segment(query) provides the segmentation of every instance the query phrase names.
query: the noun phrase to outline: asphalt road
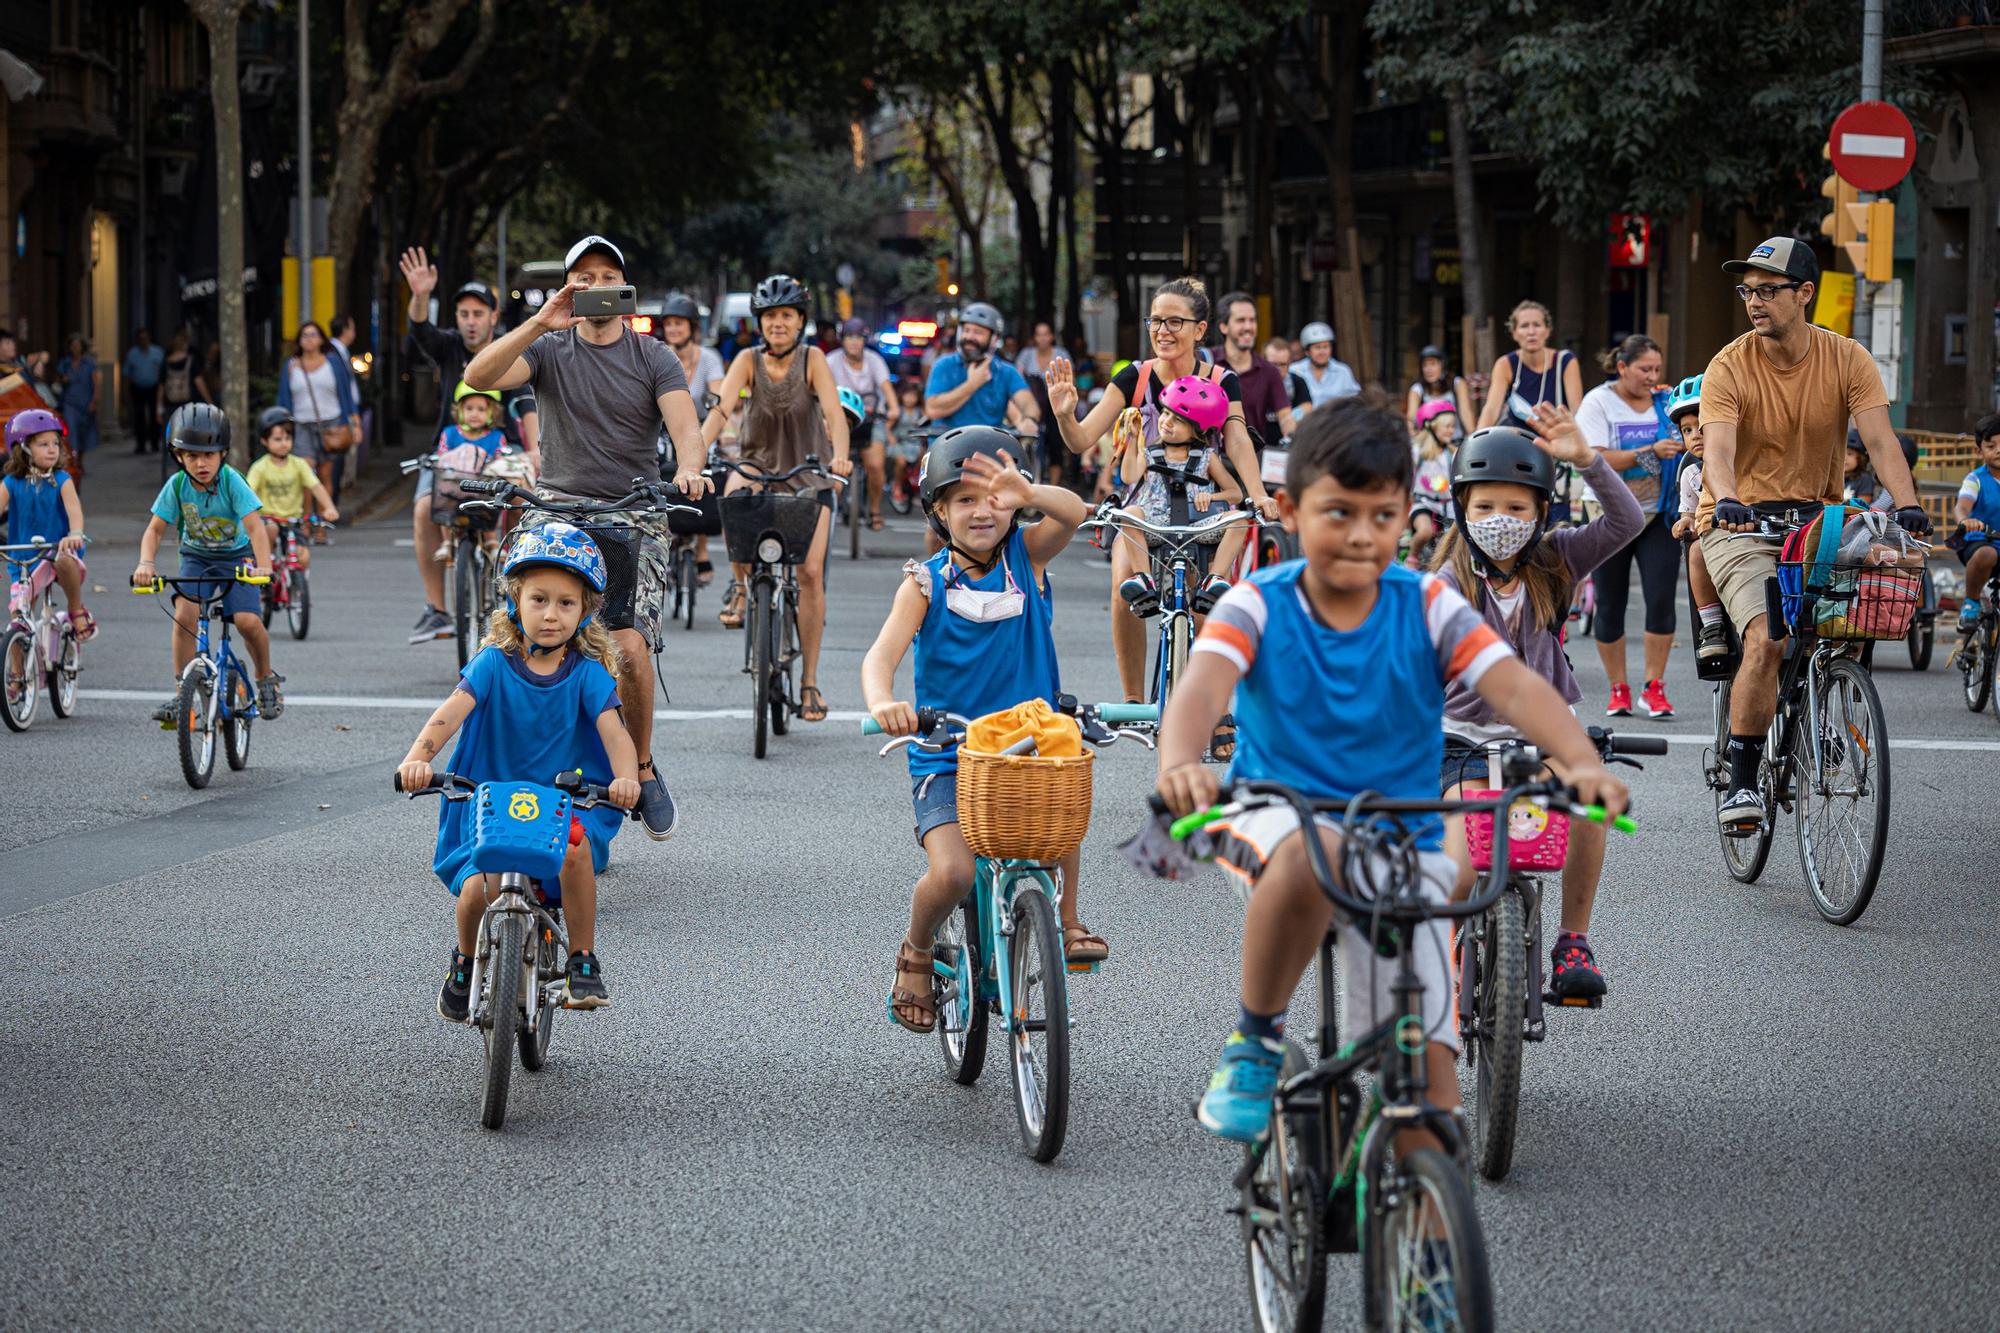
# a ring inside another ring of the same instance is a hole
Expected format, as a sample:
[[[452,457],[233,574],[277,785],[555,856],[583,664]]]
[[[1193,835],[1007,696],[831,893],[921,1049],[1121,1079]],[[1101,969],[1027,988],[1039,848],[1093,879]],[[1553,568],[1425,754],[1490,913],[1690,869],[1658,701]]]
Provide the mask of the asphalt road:
[[[670,845],[623,834],[603,886],[602,951],[614,1007],[562,1018],[547,1071],[517,1075],[504,1132],[478,1129],[479,1043],[431,1009],[451,931],[448,897],[427,872],[435,808],[392,796],[388,773],[454,674],[450,645],[404,646],[417,601],[405,525],[391,519],[344,532],[317,564],[312,638],[277,643],[293,706],[256,730],[251,767],[191,793],[148,711],[169,687],[162,611],[122,591],[142,512],[111,475],[92,479],[98,617],[80,716],[1,738],[0,915],[6,917],[0,1319],[5,1328],[492,1326],[506,1319],[682,1328],[1230,1328],[1247,1323],[1241,1251],[1228,1207],[1236,1153],[1200,1132],[1187,1111],[1233,1018],[1240,905],[1222,879],[1168,886],[1126,872],[1113,848],[1139,822],[1150,757],[1129,745],[1104,754],[1081,886],[1084,917],[1112,942],[1113,962],[1072,985],[1077,1069],[1069,1145],[1053,1167],[1020,1154],[998,1054],[972,1090],[944,1079],[934,1043],[890,1026],[881,1001],[919,860],[901,762],[877,759],[851,719],[795,728],[763,763],[750,758],[739,638],[716,625],[712,589],[695,629],[670,634],[659,754],[685,814]],[[2000,983],[1991,948],[2000,834],[2000,724],[1964,712],[1941,643],[1937,667],[1917,677],[1887,651],[1879,677],[1896,745],[1893,845],[1875,904],[1853,929],[1824,925],[1807,901],[1786,824],[1760,886],[1726,880],[1697,763],[1709,705],[1682,652],[1669,682],[1684,718],[1631,724],[1685,741],[1634,781],[1641,835],[1614,848],[1593,936],[1613,989],[1601,1012],[1552,1014],[1550,1041],[1529,1049],[1516,1173],[1478,1192],[1504,1328],[1991,1329],[2000,1279],[1991,1209],[2000,1144],[2000,1083],[1989,1064]],[[917,530],[913,518],[869,538],[864,562],[835,561],[824,679],[835,710],[859,710],[857,670]],[[1086,697],[1111,691],[1103,566],[1079,550],[1056,568],[1065,683]],[[1357,1323],[1358,1299],[1340,1262],[1331,1327]],[[1602,699],[1601,672],[1588,651],[1575,654],[1591,703]]]

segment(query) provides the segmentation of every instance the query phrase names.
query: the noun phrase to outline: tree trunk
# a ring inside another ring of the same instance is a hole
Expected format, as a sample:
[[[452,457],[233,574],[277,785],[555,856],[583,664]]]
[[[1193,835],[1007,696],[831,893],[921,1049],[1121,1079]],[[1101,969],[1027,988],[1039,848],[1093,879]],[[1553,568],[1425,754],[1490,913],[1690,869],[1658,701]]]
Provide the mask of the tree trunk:
[[[1474,345],[1460,350],[1461,370],[1483,375],[1491,365],[1496,353],[1487,300],[1487,283],[1465,96],[1462,86],[1446,89],[1448,146],[1450,152],[1454,210],[1460,253],[1462,295],[1465,313],[1473,331]]]
[[[218,225],[216,289],[223,386],[224,410],[233,425],[229,461],[240,470],[248,467],[250,453],[248,356],[243,278],[244,268],[242,135],[238,59],[238,22],[245,0],[191,0],[191,8],[208,32],[211,70],[210,88],[216,137]]]
[[[1343,359],[1351,365],[1358,380],[1366,387],[1377,379],[1377,353],[1367,312],[1352,175],[1353,128],[1365,4],[1360,0],[1343,0],[1337,11],[1337,36],[1329,23],[1326,30],[1331,151],[1327,164],[1335,237],[1340,252],[1340,267],[1335,273],[1333,315]]]
[[[983,69],[974,81],[978,104],[987,123],[991,144],[1003,182],[1014,203],[1019,237],[1019,262],[1033,275],[1036,287],[1031,299],[1036,309],[1052,303],[1052,289],[1041,286],[1046,272],[1052,285],[1052,270],[1045,267],[1041,218],[1030,174],[1015,135],[1015,74],[1004,66],[999,72],[1000,89],[994,90],[991,73]],[[987,299],[983,291],[975,294],[981,299]]]
[[[1035,319],[1055,320],[1059,262],[1063,245],[1069,245],[1072,263],[1074,258],[1073,232],[1065,230],[1064,218],[1074,207],[1076,142],[1074,69],[1067,59],[1057,60],[1050,72],[1050,113],[1047,119],[1051,180],[1045,228],[1045,280],[1038,275],[1038,286],[1046,289],[1045,303],[1029,311],[1030,324],[1025,333],[1031,333]]]

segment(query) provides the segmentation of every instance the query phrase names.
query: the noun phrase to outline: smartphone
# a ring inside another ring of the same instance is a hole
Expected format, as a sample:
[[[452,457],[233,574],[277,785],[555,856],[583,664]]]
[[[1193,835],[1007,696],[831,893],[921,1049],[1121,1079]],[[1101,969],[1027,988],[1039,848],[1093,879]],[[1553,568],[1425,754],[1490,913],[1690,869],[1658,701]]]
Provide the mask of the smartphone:
[[[629,285],[591,287],[574,294],[574,311],[578,317],[605,317],[636,314],[636,287]]]

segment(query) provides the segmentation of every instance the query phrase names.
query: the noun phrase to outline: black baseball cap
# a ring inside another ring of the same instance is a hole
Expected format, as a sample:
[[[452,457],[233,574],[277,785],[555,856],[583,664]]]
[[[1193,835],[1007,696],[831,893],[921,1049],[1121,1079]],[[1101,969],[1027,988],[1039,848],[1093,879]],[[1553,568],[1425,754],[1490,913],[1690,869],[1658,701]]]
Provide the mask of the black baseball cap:
[[[1821,270],[1816,257],[1808,245],[1792,237],[1772,237],[1755,247],[1745,259],[1725,262],[1721,267],[1726,273],[1739,274],[1752,269],[1767,272],[1802,282],[1817,282]]]
[[[573,271],[583,258],[594,252],[602,253],[612,259],[622,273],[626,268],[626,262],[621,250],[608,239],[600,235],[592,234],[577,241],[569,250],[565,260],[564,269],[565,275]]]
[[[454,309],[458,301],[470,296],[484,303],[491,309],[497,310],[498,305],[497,295],[488,285],[475,279],[466,282],[455,293],[453,301]]]

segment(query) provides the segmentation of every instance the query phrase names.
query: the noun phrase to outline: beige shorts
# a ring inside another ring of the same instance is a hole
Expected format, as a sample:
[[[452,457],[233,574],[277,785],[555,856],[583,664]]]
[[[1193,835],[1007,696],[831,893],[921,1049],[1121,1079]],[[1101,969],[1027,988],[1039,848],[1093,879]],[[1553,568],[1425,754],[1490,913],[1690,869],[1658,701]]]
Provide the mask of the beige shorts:
[[[1730,620],[1740,636],[1755,619],[1766,615],[1766,582],[1776,574],[1779,547],[1774,542],[1746,536],[1737,537],[1719,529],[1713,529],[1701,536],[1699,543],[1708,574],[1715,586]]]

